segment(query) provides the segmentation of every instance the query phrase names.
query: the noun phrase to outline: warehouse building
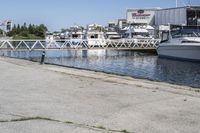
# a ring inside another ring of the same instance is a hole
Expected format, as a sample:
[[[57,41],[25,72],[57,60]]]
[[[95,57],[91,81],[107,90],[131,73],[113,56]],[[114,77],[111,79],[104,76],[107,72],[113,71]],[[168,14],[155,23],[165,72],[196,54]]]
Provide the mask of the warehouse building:
[[[179,26],[185,26],[189,27],[200,26],[200,6],[184,6],[186,7],[181,7],[173,8],[163,9],[156,11],[155,18],[155,25],[159,26],[160,25],[167,25],[167,24]]]

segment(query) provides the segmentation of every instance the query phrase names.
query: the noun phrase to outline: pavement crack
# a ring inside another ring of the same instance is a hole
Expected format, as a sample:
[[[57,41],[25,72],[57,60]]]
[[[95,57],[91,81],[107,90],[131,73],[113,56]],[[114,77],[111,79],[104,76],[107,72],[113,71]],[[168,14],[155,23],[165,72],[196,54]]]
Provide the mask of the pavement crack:
[[[118,133],[135,133],[124,129],[120,130],[108,128],[102,126],[92,125],[83,124],[70,121],[63,121],[50,118],[37,116],[35,117],[25,117],[17,118],[9,120],[0,120],[0,123],[4,123],[19,122],[28,121],[37,120],[41,120],[55,122],[61,123],[69,125],[72,125],[78,127],[87,128],[91,130],[101,131],[103,132]]]

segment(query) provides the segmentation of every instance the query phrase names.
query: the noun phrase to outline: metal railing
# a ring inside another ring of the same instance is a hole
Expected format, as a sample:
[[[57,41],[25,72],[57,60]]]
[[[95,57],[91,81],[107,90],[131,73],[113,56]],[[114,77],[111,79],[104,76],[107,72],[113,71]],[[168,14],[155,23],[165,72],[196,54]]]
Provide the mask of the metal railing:
[[[92,39],[88,40],[80,39],[72,39],[68,40],[0,40],[0,50],[13,50],[11,51],[23,50],[21,51],[27,50],[31,51],[38,50],[69,50],[76,49],[74,50],[85,49],[114,49],[141,50],[156,49],[158,46],[160,42],[160,39],[121,39],[117,40],[103,39]]]

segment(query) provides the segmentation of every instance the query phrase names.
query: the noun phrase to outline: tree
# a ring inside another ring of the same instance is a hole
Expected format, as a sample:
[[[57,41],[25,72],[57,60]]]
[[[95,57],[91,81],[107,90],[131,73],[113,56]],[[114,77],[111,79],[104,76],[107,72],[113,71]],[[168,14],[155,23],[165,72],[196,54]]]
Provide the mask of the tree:
[[[17,26],[14,24],[12,31],[11,31],[13,35],[16,35],[17,33]]]
[[[36,35],[41,37],[44,38],[47,31],[48,31],[47,27],[43,24],[42,24],[36,27]]]
[[[15,24],[14,26],[12,30],[13,31],[11,31],[6,35],[11,36],[15,38],[15,37],[18,38],[28,38],[26,39],[31,38],[29,39],[38,38],[45,38],[45,35],[48,30],[46,26],[43,24],[38,25],[40,26],[34,25],[29,24],[28,28],[26,23],[24,23],[21,27],[18,23],[17,27]]]
[[[19,24],[18,23],[16,32],[18,35],[21,31],[21,28]]]
[[[28,30],[29,32],[29,34],[34,34],[35,32],[33,25],[29,24]]]
[[[3,30],[1,28],[0,30],[0,35],[4,34],[3,33]]]

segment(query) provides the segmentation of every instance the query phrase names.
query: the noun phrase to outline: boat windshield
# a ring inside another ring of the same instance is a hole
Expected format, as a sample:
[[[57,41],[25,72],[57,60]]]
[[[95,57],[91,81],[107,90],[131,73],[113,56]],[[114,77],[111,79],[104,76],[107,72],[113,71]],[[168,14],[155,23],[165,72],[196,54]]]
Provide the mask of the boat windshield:
[[[187,37],[200,37],[200,32],[187,32],[173,31],[175,32],[171,32],[173,38]]]

